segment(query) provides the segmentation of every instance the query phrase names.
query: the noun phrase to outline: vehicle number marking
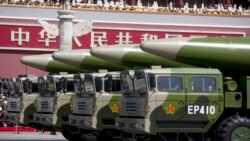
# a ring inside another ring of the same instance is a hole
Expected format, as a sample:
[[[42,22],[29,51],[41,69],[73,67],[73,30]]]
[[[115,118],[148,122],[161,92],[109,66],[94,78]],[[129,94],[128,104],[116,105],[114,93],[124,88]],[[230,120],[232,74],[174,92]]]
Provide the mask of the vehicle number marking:
[[[188,105],[187,109],[188,107],[188,113],[189,115],[198,114],[207,114],[205,115],[209,114],[213,114],[211,115],[215,114],[215,106],[207,106],[201,105],[203,106],[195,105]]]

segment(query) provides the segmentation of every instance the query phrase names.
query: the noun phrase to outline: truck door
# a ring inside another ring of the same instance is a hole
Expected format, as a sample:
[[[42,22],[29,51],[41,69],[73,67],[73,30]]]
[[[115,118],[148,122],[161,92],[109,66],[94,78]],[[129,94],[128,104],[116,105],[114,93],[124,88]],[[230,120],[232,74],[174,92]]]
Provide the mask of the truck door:
[[[119,113],[119,107],[120,109],[119,100],[121,96],[121,92],[120,79],[116,79],[111,77],[108,78],[110,79],[105,79],[104,84],[104,92],[105,90],[106,94],[101,96],[104,98],[102,100],[102,108],[103,106],[102,118],[103,124],[106,126],[114,126],[115,124],[115,118],[118,117]]]
[[[218,113],[220,103],[219,99],[220,95],[219,84],[218,79],[216,75],[190,75],[189,78],[189,83],[190,85],[188,89],[189,89],[188,96],[187,111],[186,111],[192,124],[193,125],[189,127],[191,127],[199,129],[204,129],[209,125],[211,125],[211,122],[217,117],[219,112]]]
[[[157,122],[157,126],[160,128],[176,128],[176,125],[180,123],[182,121],[188,120],[185,110],[187,96],[185,92],[185,85],[184,87],[185,81],[185,77],[182,75],[157,75],[156,78],[156,86],[157,84],[156,90],[157,94],[156,99],[157,107],[157,112],[156,116]]]

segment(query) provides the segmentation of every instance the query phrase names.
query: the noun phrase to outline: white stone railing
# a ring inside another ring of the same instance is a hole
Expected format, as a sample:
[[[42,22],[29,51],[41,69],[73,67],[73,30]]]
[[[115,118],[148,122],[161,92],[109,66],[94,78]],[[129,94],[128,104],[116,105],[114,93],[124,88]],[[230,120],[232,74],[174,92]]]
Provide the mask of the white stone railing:
[[[201,9],[197,8],[197,9],[190,8],[187,10],[180,8],[169,9],[168,7],[160,7],[156,8],[144,6],[140,7],[134,6],[101,6],[94,4],[89,5],[84,3],[77,3],[75,4],[71,4],[71,9],[74,10],[89,10],[100,11],[121,12],[144,13],[166,14],[177,14],[198,15],[202,15],[207,16],[205,15],[212,16],[245,16],[249,17],[250,15],[250,10],[241,11],[235,10],[237,11],[222,10],[210,9],[204,8],[206,9]],[[24,7],[45,8],[62,8],[62,4],[49,2],[50,3],[40,3],[39,1],[33,2],[17,2],[13,3],[7,2],[3,1],[0,1],[0,6],[19,7]]]

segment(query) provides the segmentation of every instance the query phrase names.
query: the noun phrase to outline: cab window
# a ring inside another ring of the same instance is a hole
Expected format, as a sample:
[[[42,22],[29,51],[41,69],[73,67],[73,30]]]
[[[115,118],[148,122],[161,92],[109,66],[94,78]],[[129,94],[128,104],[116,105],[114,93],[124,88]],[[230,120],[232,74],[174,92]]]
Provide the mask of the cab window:
[[[212,92],[216,91],[216,79],[214,77],[210,77],[204,76],[206,77],[200,76],[195,76],[191,78],[191,90],[194,92]]]
[[[111,87],[108,83],[110,82],[107,80],[105,80],[104,83],[105,87],[104,87],[106,92],[109,92],[111,89],[111,92],[116,92],[121,91],[121,85],[120,80],[112,80],[112,84]]]
[[[67,91],[72,92],[74,91],[74,81],[70,80],[68,80],[67,83]]]
[[[167,91],[174,92],[182,91],[183,89],[183,81],[182,77],[176,76],[159,76],[157,79],[157,85],[158,91],[167,92]]]

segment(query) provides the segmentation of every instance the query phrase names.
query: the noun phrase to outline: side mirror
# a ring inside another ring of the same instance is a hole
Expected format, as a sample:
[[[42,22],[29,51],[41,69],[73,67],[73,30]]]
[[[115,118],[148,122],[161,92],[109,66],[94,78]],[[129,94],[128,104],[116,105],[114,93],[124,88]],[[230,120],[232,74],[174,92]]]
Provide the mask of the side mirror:
[[[95,84],[96,90],[97,92],[101,92],[102,88],[102,81],[100,77],[96,77],[95,80]]]
[[[107,77],[109,78],[105,81],[105,91],[107,92],[111,92],[112,90],[113,84],[113,80],[112,75],[108,75]]]

